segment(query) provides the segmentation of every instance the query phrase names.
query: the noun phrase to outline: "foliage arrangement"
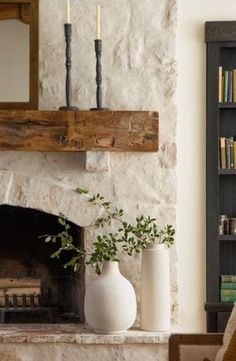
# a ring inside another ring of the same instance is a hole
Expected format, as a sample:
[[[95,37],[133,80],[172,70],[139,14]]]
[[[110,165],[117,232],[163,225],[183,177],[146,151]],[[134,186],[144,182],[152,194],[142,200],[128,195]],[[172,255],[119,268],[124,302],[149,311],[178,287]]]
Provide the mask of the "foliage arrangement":
[[[56,235],[45,235],[40,237],[45,238],[45,242],[60,243],[59,249],[50,256],[54,258],[60,259],[62,252],[69,252],[73,255],[70,260],[64,266],[65,268],[69,267],[73,267],[74,271],[78,271],[88,265],[90,265],[95,268],[97,273],[100,273],[100,268],[103,261],[119,261],[119,252],[123,252],[131,256],[136,253],[140,253],[141,250],[156,243],[163,244],[169,247],[174,243],[174,239],[175,231],[172,225],[166,225],[163,229],[159,229],[156,223],[156,219],[149,216],[141,216],[136,218],[135,224],[128,223],[124,218],[125,214],[123,210],[113,206],[99,193],[91,196],[87,190],[77,187],[76,192],[81,195],[87,197],[88,202],[94,205],[98,205],[104,209],[104,216],[97,218],[95,225],[98,228],[110,227],[114,221],[117,225],[117,229],[116,233],[112,232],[104,234],[101,232],[93,243],[93,251],[90,253],[82,249],[75,245],[73,238],[69,233],[70,227],[64,215],[61,212],[57,220],[64,229]]]

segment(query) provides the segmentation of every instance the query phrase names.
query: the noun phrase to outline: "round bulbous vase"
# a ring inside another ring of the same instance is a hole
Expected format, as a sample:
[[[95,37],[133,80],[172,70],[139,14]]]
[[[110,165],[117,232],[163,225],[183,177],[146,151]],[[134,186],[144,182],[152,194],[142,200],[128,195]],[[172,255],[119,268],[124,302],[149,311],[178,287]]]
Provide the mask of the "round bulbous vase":
[[[101,274],[87,287],[85,295],[85,319],[89,326],[97,333],[106,333],[110,334],[117,333],[121,333],[127,331],[135,322],[137,310],[135,291],[131,283],[120,273],[118,262],[104,262]]]
[[[170,312],[171,308],[170,285],[169,256],[169,249],[163,244],[157,244],[145,249],[142,253],[141,280],[141,328],[146,331],[168,331],[170,328]]]

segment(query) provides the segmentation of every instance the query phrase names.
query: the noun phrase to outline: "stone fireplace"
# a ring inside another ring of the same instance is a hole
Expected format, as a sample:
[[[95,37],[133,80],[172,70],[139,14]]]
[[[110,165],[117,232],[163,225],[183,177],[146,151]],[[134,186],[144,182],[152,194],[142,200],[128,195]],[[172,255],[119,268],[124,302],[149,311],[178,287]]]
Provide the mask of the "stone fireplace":
[[[93,192],[99,191],[115,204],[125,210],[131,222],[138,214],[149,214],[157,218],[160,226],[176,223],[176,107],[175,103],[176,87],[176,67],[175,40],[177,12],[176,0],[144,1],[110,1],[106,0],[102,2],[103,10],[103,33],[104,103],[111,109],[159,110],[160,114],[160,151],[156,153],[114,153],[93,157],[93,153],[86,154],[91,163],[86,168],[86,155],[82,153],[34,153],[4,152],[0,153],[0,204],[11,209],[20,208],[33,213],[39,211],[52,217],[57,215],[61,210],[77,229],[83,229],[83,240],[86,248],[90,248],[95,234],[92,224],[101,210],[87,205],[73,190],[78,186],[88,188]],[[131,360],[140,361],[144,359],[167,361],[168,335],[147,333],[132,331],[126,335],[112,336],[93,335],[77,325],[69,328],[62,325],[53,327],[24,325],[24,329],[6,324],[0,329],[0,359],[13,361],[40,360],[67,361],[95,359]],[[40,109],[57,109],[64,104],[64,56],[63,11],[56,1],[40,0]],[[73,1],[72,23],[74,24],[73,51],[73,103],[84,109],[90,109],[95,104],[94,65],[94,18],[97,1]],[[120,270],[134,285],[139,304],[140,278],[140,257],[121,257]],[[172,324],[176,325],[178,321],[177,251],[173,246],[171,255]],[[95,276],[94,271],[88,268],[84,276],[85,287]],[[139,313],[135,324],[139,327]],[[46,254],[45,243],[42,247]],[[27,273],[27,267],[22,269]],[[39,233],[44,233],[43,228]]]

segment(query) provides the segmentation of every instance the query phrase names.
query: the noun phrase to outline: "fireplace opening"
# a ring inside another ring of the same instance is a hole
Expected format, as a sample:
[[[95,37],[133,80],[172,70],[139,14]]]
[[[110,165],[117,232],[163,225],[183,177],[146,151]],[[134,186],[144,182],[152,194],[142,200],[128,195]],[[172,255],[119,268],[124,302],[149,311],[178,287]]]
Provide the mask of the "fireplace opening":
[[[59,248],[59,244],[47,243],[38,236],[46,234],[56,234],[62,231],[62,228],[57,221],[57,216],[56,216],[37,210],[6,205],[0,205],[0,232],[1,236],[0,249],[0,323],[67,323],[84,322],[84,317],[83,310],[85,282],[83,272],[75,272],[69,268],[65,269],[63,266],[69,259],[69,253],[63,254],[60,260],[51,258],[50,255]],[[71,227],[70,231],[76,243],[83,247],[84,243],[83,230],[81,227],[69,222]]]

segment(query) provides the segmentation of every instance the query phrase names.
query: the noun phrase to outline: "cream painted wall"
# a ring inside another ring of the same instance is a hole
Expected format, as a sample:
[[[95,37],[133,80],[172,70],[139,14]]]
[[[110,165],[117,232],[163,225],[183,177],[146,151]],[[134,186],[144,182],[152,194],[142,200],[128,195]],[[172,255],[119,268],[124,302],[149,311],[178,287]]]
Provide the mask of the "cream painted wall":
[[[205,314],[203,307],[205,300],[205,184],[205,60],[204,25],[205,21],[222,20],[236,20],[236,0],[179,0],[178,47],[178,70],[179,76],[177,105],[178,103],[178,129],[177,136],[178,158],[177,162],[178,182],[177,222],[178,236],[179,267],[180,325],[182,331],[205,331]]]

